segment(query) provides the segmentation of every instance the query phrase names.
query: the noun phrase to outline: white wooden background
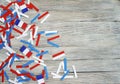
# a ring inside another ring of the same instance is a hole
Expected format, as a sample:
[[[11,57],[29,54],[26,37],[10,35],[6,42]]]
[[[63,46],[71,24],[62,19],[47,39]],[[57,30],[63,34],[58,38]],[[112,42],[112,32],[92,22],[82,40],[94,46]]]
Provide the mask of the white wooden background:
[[[53,60],[49,56],[45,56],[45,62],[48,66],[49,74],[50,75],[49,80],[46,80],[46,84],[62,84],[60,83],[67,84],[116,84],[120,84],[120,33],[120,1],[116,0],[31,0],[35,5],[41,9],[41,11],[48,11],[50,12],[50,16],[46,21],[44,24],[39,24],[39,30],[58,30],[60,35],[61,35],[61,38],[55,41],[61,46],[60,50],[65,50],[66,54],[67,59],[68,57],[68,67],[71,71],[70,74],[73,75],[73,73],[71,65],[73,64],[75,65],[77,70],[78,78],[68,79],[63,80],[65,81],[61,81],[58,79],[53,79],[51,74],[49,73],[53,71],[53,72],[57,70],[58,65],[61,60],[59,61],[51,61]],[[51,53],[56,51],[56,48],[54,48],[50,46],[45,43],[42,43],[45,41],[44,36],[41,43],[41,45],[37,48],[43,48],[48,49],[52,52]],[[37,84],[37,82],[30,81],[30,82],[25,84]],[[18,42],[13,42],[15,47],[19,46]],[[33,12],[29,13],[31,16],[35,14],[37,14]],[[38,68],[35,72],[36,74],[40,72]],[[1,54],[4,51],[0,51]],[[11,75],[11,78],[15,76]],[[1,60],[4,60],[1,56],[2,59],[0,59]]]

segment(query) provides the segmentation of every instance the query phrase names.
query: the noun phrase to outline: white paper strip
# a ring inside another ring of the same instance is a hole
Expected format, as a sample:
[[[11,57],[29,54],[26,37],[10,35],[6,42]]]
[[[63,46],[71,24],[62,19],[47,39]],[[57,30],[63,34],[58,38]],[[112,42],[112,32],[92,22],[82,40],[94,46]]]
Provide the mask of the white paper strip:
[[[31,26],[32,25],[28,25],[26,29],[23,33],[23,34],[27,33]]]
[[[30,43],[33,44],[33,39],[32,32],[30,32]]]
[[[59,65],[58,69],[56,73],[59,74],[60,71],[63,66],[64,68],[64,64],[63,61],[59,63]]]
[[[29,18],[29,16],[20,12],[20,15],[24,17]]]
[[[30,0],[27,0],[27,4],[30,4]]]
[[[51,15],[49,14],[45,15],[47,16],[40,22],[42,23]]]
[[[41,62],[45,62],[44,61],[34,56],[32,56],[33,58]]]
[[[43,63],[39,63],[39,62],[35,60],[35,62],[43,66],[47,66],[47,65]]]
[[[19,70],[15,70],[18,71],[16,72],[20,74],[20,71]],[[24,79],[27,79],[23,76],[20,76]]]
[[[53,76],[53,78],[61,78],[63,76]],[[75,78],[72,76],[67,76],[64,78]]]
[[[54,30],[56,31],[45,31],[45,34],[52,33],[57,33],[59,31]]]
[[[75,77],[76,78],[78,78],[76,71],[76,69],[74,65],[72,65]]]
[[[18,39],[19,39],[28,35],[27,33],[25,34],[23,34],[15,38]]]
[[[32,37],[36,38],[38,29],[38,26],[36,26],[34,36]]]
[[[53,60],[59,59],[60,58],[66,55],[65,54],[64,52],[63,54],[61,54],[55,57],[53,57]]]

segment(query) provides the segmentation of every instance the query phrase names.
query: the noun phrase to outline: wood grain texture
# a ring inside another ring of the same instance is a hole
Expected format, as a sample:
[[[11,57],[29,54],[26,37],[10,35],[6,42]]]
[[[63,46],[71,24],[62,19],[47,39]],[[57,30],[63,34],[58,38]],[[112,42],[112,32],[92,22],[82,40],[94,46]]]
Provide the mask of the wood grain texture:
[[[51,55],[46,55],[44,56],[45,62],[48,66],[49,73],[50,77],[49,80],[46,80],[46,84],[62,84],[60,83],[67,84],[116,84],[120,84],[120,33],[120,22],[119,24],[120,18],[120,1],[116,0],[31,0],[36,6],[40,8],[41,12],[48,11],[50,12],[50,17],[44,22],[46,23],[40,24],[38,22],[39,28],[39,30],[58,30],[58,31],[61,36],[61,38],[54,41],[62,46],[58,49],[52,47],[46,43],[46,39],[43,35],[39,46],[37,47],[39,50],[44,49],[48,49],[50,54]],[[52,61],[52,57],[50,56],[55,52],[61,50],[65,50],[66,54],[66,56],[68,59],[68,67],[70,70],[70,74],[74,76],[73,71],[71,66],[73,63],[76,67],[78,75],[78,78],[70,79],[66,79],[63,81],[58,80],[60,79],[53,79],[51,74],[50,73],[50,72],[54,72],[57,70],[59,62],[63,61],[61,59],[57,61]],[[15,38],[12,43],[14,46],[12,48],[18,52],[19,46],[23,45],[22,44],[18,42]],[[2,50],[0,55],[1,56],[0,61],[4,60],[6,56],[5,54],[6,50]],[[31,19],[36,13],[32,11],[26,14],[30,15]],[[41,72],[42,71],[37,71],[41,69],[42,68],[40,67],[33,71],[36,74]],[[30,81],[29,83],[24,83],[27,84],[37,84],[37,82]],[[13,75],[8,71],[10,75],[11,79],[13,79],[15,75]],[[19,63],[23,63],[27,61],[25,60],[24,60],[20,62],[15,62],[15,64]],[[29,23],[30,20],[26,19],[22,19],[28,23]],[[5,84],[7,83],[6,81]]]

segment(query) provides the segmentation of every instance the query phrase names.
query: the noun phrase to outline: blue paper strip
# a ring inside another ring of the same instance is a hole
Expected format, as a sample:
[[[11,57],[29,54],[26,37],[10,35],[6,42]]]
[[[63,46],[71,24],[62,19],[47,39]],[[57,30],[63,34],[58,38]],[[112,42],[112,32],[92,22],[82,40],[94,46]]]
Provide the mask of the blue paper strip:
[[[15,12],[13,17],[9,16],[8,15],[8,19],[4,22],[6,23],[10,22],[16,18],[17,14],[16,12]]]
[[[20,78],[16,79],[19,81],[16,82],[21,83],[26,82],[32,80],[30,78],[26,77],[24,78],[26,79]]]
[[[33,63],[34,61],[35,60],[31,60],[26,63],[22,65],[24,67],[29,65]]]
[[[45,55],[43,54],[48,54],[49,52],[50,51],[46,51],[36,54],[37,58],[39,56]]]
[[[30,73],[31,76],[34,76],[34,73],[31,73],[25,70],[21,70],[20,73],[26,74],[24,73]]]
[[[57,44],[50,41],[48,41],[46,42],[54,47],[58,48],[61,47]]]
[[[30,42],[24,40],[20,40],[20,42],[21,42],[28,45],[28,48],[30,48],[30,51],[35,51],[35,52],[39,53],[39,49],[38,51]]]
[[[5,70],[4,73],[6,80],[9,80],[9,76],[7,74]]]
[[[10,66],[14,63],[15,57],[16,56],[13,56],[10,62]]]
[[[14,27],[15,26],[11,26],[9,31],[6,31],[6,39],[8,44],[10,44],[10,38],[9,38],[12,31]]]
[[[44,66],[44,68],[46,75],[46,79],[47,81],[49,77],[48,73],[48,70],[46,66]]]
[[[24,40],[20,40],[20,42],[21,42],[28,45],[28,49],[29,47],[31,52],[32,51],[39,53],[39,49],[38,51],[30,42]]]
[[[8,16],[6,21],[4,22],[7,23],[12,21],[12,17]]]
[[[19,41],[30,46],[33,46],[31,43],[25,40],[21,40]]]
[[[11,11],[15,11],[14,10],[11,6],[10,9]]]
[[[38,32],[38,34],[44,34],[45,32],[46,31],[42,31]]]
[[[36,79],[38,80],[43,78],[42,74],[38,75],[36,75]]]
[[[9,64],[8,63],[7,61],[1,69],[0,67],[0,71]]]
[[[15,59],[16,57],[19,61],[20,57],[15,54],[17,53],[13,54],[15,55]]]
[[[64,80],[64,78],[68,75],[69,71],[68,69],[65,74],[62,76],[60,80]]]
[[[17,0],[17,2],[21,2],[23,0]]]
[[[28,71],[24,70],[20,70],[20,73],[28,73]]]
[[[4,10],[3,12],[2,10],[1,16],[3,16],[7,11],[8,10]]]
[[[58,33],[48,33],[44,35],[48,36],[53,35]]]
[[[67,60],[68,59],[64,58],[64,71],[67,71]]]
[[[31,21],[31,23],[35,22],[35,21],[40,15],[41,14],[37,14]]]
[[[30,47],[30,51],[35,51],[33,52],[39,53],[40,51],[36,49],[36,48],[32,46],[28,46],[29,49]]]
[[[4,45],[4,43],[0,44],[0,49],[3,49]]]

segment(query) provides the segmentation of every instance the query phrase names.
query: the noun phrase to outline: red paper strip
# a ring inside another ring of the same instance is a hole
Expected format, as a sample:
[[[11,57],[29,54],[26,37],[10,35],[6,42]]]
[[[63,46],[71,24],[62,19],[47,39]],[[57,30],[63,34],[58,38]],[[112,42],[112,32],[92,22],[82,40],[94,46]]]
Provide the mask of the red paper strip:
[[[56,39],[60,37],[59,35],[46,39],[49,41]]]
[[[0,28],[2,29],[6,28],[0,25]]]
[[[2,68],[4,64],[4,62],[2,62],[2,65],[1,63],[0,68]]]
[[[16,55],[21,58],[25,58],[23,55],[17,54]]]
[[[24,66],[21,65],[16,65],[16,68],[29,68],[29,66],[22,67]]]
[[[17,75],[18,77],[19,75],[19,73],[16,73],[18,72],[12,69],[9,70],[12,72],[12,73]]]
[[[18,6],[19,5],[20,6],[26,3],[24,3],[24,0],[19,1],[21,2],[17,1]]]
[[[26,4],[29,9],[33,9],[38,12],[39,12],[39,10],[34,4],[30,3],[31,4]]]
[[[38,35],[35,46],[38,46],[39,44],[40,39],[41,35],[42,34],[38,34]]]
[[[32,25],[31,25],[30,29],[36,28],[34,27],[37,25],[34,24]]]
[[[1,30],[0,31],[1,32],[6,32],[6,30],[10,29],[7,27],[4,27],[0,25]],[[7,26],[7,24],[5,25]]]
[[[11,25],[9,26],[13,26],[14,25],[16,20],[18,17],[17,15],[16,18],[12,20],[9,24]]]
[[[11,5],[15,3],[16,2],[12,2],[10,3],[4,8],[8,9]]]
[[[2,82],[4,82],[4,70],[2,70],[0,74],[0,75],[2,78]]]
[[[64,51],[60,51],[62,52],[59,52],[53,55],[53,57],[60,56],[58,55],[64,54]]]
[[[22,32],[16,28],[14,28],[12,29],[21,34],[24,32]]]
[[[45,74],[45,70],[42,70],[42,75],[44,79]]]
[[[11,33],[9,39],[11,39],[15,37],[15,35],[14,37]]]
[[[49,13],[47,10],[46,12],[42,14],[42,15],[38,17],[38,21],[39,20],[45,16]]]
[[[34,40],[35,28],[33,28],[32,31],[32,39]]]
[[[9,61],[14,55],[14,53],[12,53],[12,55],[11,53],[9,57],[8,55],[8,58],[3,62],[9,62]]]
[[[0,43],[4,42],[2,40],[2,39],[0,39]]]
[[[7,12],[0,17],[3,17],[5,20],[11,13],[12,15],[12,11],[7,9]]]
[[[31,67],[30,66],[30,70],[32,70],[40,65],[41,64],[36,64]]]
[[[31,76],[31,74],[30,73],[26,73],[20,74],[16,71],[12,69],[10,69],[10,71],[18,76],[26,76],[30,78],[35,81],[37,79],[35,77]]]
[[[43,55],[39,56],[39,59],[42,59],[43,57]],[[41,52],[44,52],[44,50],[41,50]],[[40,64],[40,61],[39,62]]]
[[[24,73],[26,74],[21,74],[19,75],[23,76],[21,75],[26,76],[30,78],[34,81],[36,81],[36,79],[33,75],[32,77],[30,73]]]
[[[34,39],[35,30],[35,26],[37,25],[34,24],[29,28],[32,29],[32,38],[34,41],[35,37]]]

